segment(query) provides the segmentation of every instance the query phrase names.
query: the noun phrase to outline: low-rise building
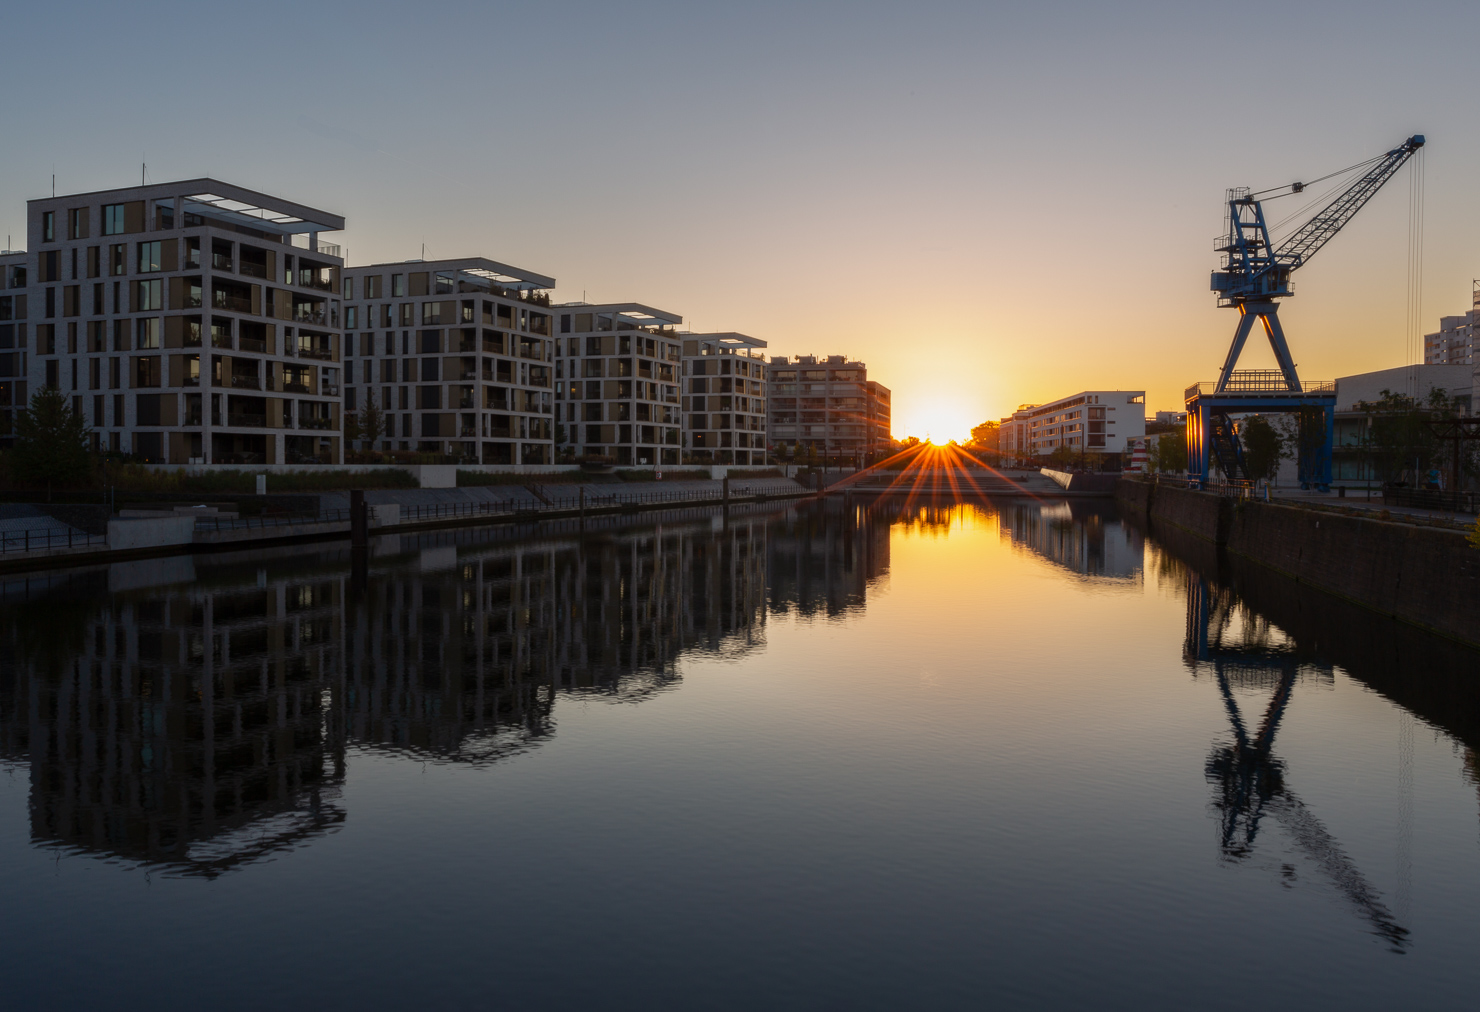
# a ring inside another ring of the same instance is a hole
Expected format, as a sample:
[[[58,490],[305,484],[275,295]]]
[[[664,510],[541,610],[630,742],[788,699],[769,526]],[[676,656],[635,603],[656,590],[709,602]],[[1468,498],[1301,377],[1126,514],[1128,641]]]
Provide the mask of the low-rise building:
[[[679,383],[681,364],[680,336],[674,327],[683,321],[679,315],[635,303],[604,304],[566,303],[552,308],[559,320],[556,347],[556,444],[562,456],[599,456],[625,467],[679,465],[682,444]]]
[[[814,356],[773,357],[769,377],[770,405],[770,436],[772,445],[789,456],[811,454],[862,459],[873,458],[888,451],[891,441],[891,391],[880,383],[867,379],[867,365],[836,354],[821,360]]]
[[[480,257],[376,264],[346,268],[343,293],[346,306],[346,411],[362,411],[373,400],[385,415],[385,431],[370,449],[451,455],[461,462],[492,464],[548,464],[553,462],[554,340],[548,293],[555,279]]]
[[[27,318],[16,330],[14,351],[28,351],[28,388],[57,387],[94,430],[95,449],[129,453],[155,464],[340,462],[340,250],[318,238],[345,226],[338,215],[215,180],[203,178],[32,200],[28,203]]]
[[[765,341],[734,332],[728,333],[682,334],[683,396],[685,462],[758,466],[767,463],[767,389]]]
[[[1432,393],[1439,392],[1454,403],[1461,415],[1473,415],[1474,378],[1471,365],[1439,363],[1398,367],[1338,378],[1336,382],[1337,399],[1333,437],[1333,481],[1370,483],[1381,479],[1375,472],[1369,446],[1373,415],[1366,405],[1379,404],[1388,393],[1412,399],[1419,405],[1427,403]],[[1279,484],[1297,482],[1293,461],[1282,462]]]
[[[1042,404],[1022,406],[1000,423],[1000,453],[1022,459],[1046,457],[1062,446],[1076,453],[1096,457],[1105,465],[1115,466],[1122,463],[1130,440],[1142,440],[1145,436],[1144,391],[1098,390],[1080,392]]]

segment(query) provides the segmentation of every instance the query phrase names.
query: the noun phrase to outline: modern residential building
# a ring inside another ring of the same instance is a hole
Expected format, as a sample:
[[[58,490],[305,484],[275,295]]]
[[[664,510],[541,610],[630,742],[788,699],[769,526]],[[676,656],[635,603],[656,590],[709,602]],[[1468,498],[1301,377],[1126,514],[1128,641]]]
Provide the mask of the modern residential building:
[[[764,465],[767,459],[767,389],[765,341],[737,333],[682,334],[684,438],[686,462],[705,464]]]
[[[204,178],[33,200],[28,205],[27,293],[29,337],[16,332],[17,351],[29,351],[28,376],[31,391],[43,385],[60,389],[93,428],[98,449],[132,453],[150,463],[280,463],[340,461],[340,248],[320,243],[319,234],[344,228],[340,216],[215,180]]]
[[[28,399],[27,367],[27,322],[28,312],[26,256],[24,252],[0,250],[0,448],[8,448],[14,441],[15,411],[25,407]]]
[[[1476,312],[1472,311],[1462,315],[1441,317],[1439,332],[1424,335],[1424,363],[1435,365],[1472,365],[1474,361],[1474,344]]]
[[[562,456],[592,455],[610,457],[619,467],[679,465],[682,442],[679,391],[681,348],[675,326],[682,322],[682,316],[636,303],[601,304],[569,303],[552,307],[559,320],[556,347],[556,442]]]
[[[553,278],[482,258],[375,264],[345,269],[342,295],[346,304],[346,411],[361,412],[373,399],[385,415],[385,431],[366,449],[447,454],[462,462],[493,464],[548,464],[553,462],[554,349],[548,291],[556,285]]]
[[[891,396],[888,388],[867,378],[867,365],[836,354],[821,360],[814,356],[773,357],[769,377],[770,409],[769,434],[773,448],[790,456],[811,453],[824,456],[841,456],[857,459],[885,453],[891,444]]]
[[[1099,390],[1080,392],[1039,405],[1024,405],[1000,423],[999,446],[1003,454],[1021,458],[1046,457],[1060,447],[1095,456],[1109,464],[1119,464],[1130,440],[1141,440],[1145,437],[1144,391]]]

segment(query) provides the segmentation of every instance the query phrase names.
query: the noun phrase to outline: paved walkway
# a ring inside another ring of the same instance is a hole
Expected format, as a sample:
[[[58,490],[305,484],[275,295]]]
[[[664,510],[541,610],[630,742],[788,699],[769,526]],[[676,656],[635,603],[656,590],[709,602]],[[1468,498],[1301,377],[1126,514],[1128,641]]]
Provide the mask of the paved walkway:
[[[1342,497],[1334,490],[1328,493],[1305,491],[1294,487],[1270,489],[1271,501],[1284,501],[1293,504],[1306,504],[1375,512],[1388,511],[1393,517],[1404,516],[1423,517],[1431,520],[1448,521],[1466,526],[1474,526],[1477,517],[1468,513],[1403,506],[1384,506],[1380,490],[1374,489],[1368,498],[1365,490],[1349,489],[1346,496]]]

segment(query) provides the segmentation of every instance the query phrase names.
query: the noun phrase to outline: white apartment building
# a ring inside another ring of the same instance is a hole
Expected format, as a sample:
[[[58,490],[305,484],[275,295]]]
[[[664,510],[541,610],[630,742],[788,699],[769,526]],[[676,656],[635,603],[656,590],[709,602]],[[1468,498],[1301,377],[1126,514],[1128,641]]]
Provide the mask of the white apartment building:
[[[999,447],[1002,454],[1021,458],[1044,457],[1063,445],[1076,452],[1118,458],[1127,451],[1127,441],[1145,438],[1145,391],[1100,390],[1079,392],[1041,405],[1023,405],[1000,423]]]
[[[767,389],[765,341],[734,332],[698,334],[682,333],[683,394],[682,407],[685,418],[685,462],[706,464],[765,465],[767,457]]]
[[[559,320],[556,344],[556,441],[562,456],[607,456],[619,467],[679,465],[682,444],[679,387],[681,360],[680,334],[673,328],[683,320],[679,315],[637,303],[593,304],[574,302],[552,307]]]
[[[23,265],[6,257],[8,284],[24,266],[25,305],[5,288],[11,332],[0,332],[24,364],[31,393],[43,385],[61,390],[93,429],[97,449],[132,453],[151,463],[336,463],[340,461],[340,248],[319,242],[319,234],[344,228],[338,215],[206,178],[31,200],[28,204],[28,248]],[[12,381],[8,412],[25,403],[25,387]]]
[[[345,304],[346,354],[345,411],[361,412],[373,401],[384,414],[387,429],[367,449],[448,455],[459,462],[493,464],[552,464],[555,355],[548,293],[555,279],[480,257],[378,264],[345,268],[342,294]]]

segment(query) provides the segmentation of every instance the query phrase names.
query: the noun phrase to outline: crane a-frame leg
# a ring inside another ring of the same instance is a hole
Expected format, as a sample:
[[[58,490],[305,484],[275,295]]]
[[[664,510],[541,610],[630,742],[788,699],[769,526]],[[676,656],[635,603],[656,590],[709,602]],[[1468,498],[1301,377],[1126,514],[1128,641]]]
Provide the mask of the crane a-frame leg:
[[[1240,319],[1231,345],[1217,383],[1216,392],[1226,392],[1238,360],[1256,321],[1262,324],[1285,381],[1287,390],[1298,392],[1302,388],[1277,314],[1278,303],[1271,301],[1261,302],[1246,302],[1239,305]]]

